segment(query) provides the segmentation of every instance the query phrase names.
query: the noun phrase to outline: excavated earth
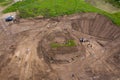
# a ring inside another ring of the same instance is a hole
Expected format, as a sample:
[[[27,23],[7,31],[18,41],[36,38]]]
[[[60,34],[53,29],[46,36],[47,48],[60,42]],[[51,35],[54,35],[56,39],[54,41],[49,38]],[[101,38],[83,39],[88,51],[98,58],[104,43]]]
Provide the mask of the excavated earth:
[[[7,23],[3,21],[5,20],[0,20],[0,80],[120,80],[120,28],[112,23],[109,19],[99,14],[93,13],[80,13],[82,14],[77,14],[66,16],[58,17],[47,19],[42,19],[38,18],[34,19],[20,19],[20,23]],[[51,47],[51,43],[57,43],[62,44],[66,42],[68,40],[74,40],[76,44],[76,46],[66,47],[59,47],[55,48]],[[79,39],[84,38],[88,40],[88,42],[86,42],[80,43]]]

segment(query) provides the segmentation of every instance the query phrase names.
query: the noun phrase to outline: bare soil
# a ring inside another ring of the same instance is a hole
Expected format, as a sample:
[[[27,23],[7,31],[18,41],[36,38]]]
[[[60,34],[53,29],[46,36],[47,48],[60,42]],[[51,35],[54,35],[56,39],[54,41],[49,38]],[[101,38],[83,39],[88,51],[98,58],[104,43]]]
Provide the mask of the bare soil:
[[[0,80],[120,80],[120,28],[113,24],[110,20],[103,16],[95,13],[80,13],[82,14],[77,14],[66,16],[57,17],[48,19],[20,19],[20,23],[7,23],[2,20],[0,20]],[[77,45],[72,47],[63,47],[53,48],[49,45],[52,43],[63,43],[67,40],[72,40],[70,39],[74,40]],[[86,42],[80,43],[79,41],[80,38],[84,38],[88,40],[90,42]]]

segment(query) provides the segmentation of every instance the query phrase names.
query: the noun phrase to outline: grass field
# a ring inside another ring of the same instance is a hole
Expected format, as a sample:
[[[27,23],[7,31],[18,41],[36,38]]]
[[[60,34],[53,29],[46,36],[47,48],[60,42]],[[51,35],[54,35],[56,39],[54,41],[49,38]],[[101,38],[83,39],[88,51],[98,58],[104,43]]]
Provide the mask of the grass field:
[[[110,0],[88,0],[85,2],[87,2],[98,8],[110,13],[115,13],[120,11],[120,8],[118,8],[114,6],[112,5],[114,4],[107,2]]]
[[[0,3],[7,1],[5,0],[0,0]]]
[[[110,3],[114,6],[120,8],[120,0],[105,0],[105,1]]]
[[[0,0],[0,6],[5,6],[12,3],[14,1],[12,0]]]
[[[119,19],[120,14],[116,14],[118,13],[114,14],[108,13],[104,11],[97,8],[96,8],[88,3],[87,3],[83,0],[24,0],[26,1],[18,2],[9,7],[5,10],[3,11],[4,13],[11,12],[18,10],[19,10],[20,14],[20,17],[25,18],[31,17],[35,17],[41,15],[45,16],[46,17],[52,17],[64,15],[67,15],[75,13],[86,12],[93,12],[101,14],[106,16],[111,19],[114,23],[120,26],[120,17]]]

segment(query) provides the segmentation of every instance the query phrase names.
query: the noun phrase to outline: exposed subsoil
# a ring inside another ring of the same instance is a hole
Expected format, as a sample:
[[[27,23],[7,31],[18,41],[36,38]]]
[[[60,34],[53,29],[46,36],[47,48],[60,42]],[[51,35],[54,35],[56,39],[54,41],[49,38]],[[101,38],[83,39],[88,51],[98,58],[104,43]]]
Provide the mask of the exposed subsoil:
[[[107,18],[101,15],[94,13],[83,13],[79,14],[76,14],[68,16],[59,17],[48,19],[38,19],[40,18],[34,19],[20,19],[20,23],[7,23],[2,20],[0,22],[0,80],[120,80],[120,28],[115,25]],[[64,47],[52,48],[50,44],[53,43],[57,43],[62,44],[66,42],[68,40],[74,40],[77,45],[72,47]],[[88,42],[79,43],[79,38],[84,38],[88,40]]]

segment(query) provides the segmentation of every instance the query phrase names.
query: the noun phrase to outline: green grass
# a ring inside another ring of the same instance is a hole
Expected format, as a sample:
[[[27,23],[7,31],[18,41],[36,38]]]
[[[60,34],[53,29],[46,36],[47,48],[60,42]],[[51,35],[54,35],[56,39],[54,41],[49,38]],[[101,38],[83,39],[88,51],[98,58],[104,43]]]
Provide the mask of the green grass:
[[[105,0],[105,1],[110,3],[114,6],[120,8],[120,0]]]
[[[120,18],[118,18],[118,15],[109,13],[106,12],[97,8],[96,8],[88,3],[87,3],[83,0],[24,0],[26,1],[18,2],[9,7],[3,11],[4,13],[11,12],[18,10],[19,10],[20,14],[20,17],[25,18],[31,17],[35,17],[41,15],[43,15],[45,17],[53,17],[57,16],[66,15],[77,13],[84,12],[93,12],[101,14],[106,16],[111,19],[114,23],[120,26]]]
[[[0,0],[0,3],[7,1],[5,0]]]
[[[120,9],[117,8],[110,3],[105,0],[86,0],[86,2],[87,2],[98,8],[110,13],[114,13],[120,11]],[[108,0],[108,1],[109,1],[110,0]]]
[[[75,44],[74,40],[69,40],[64,44],[56,43],[52,43],[49,45],[53,48],[65,47],[69,47],[76,46],[76,42]]]
[[[0,5],[2,6],[6,6],[12,3],[14,1],[12,0],[0,0]]]
[[[118,19],[119,18],[120,20],[120,12],[115,13],[113,14],[116,15]]]

